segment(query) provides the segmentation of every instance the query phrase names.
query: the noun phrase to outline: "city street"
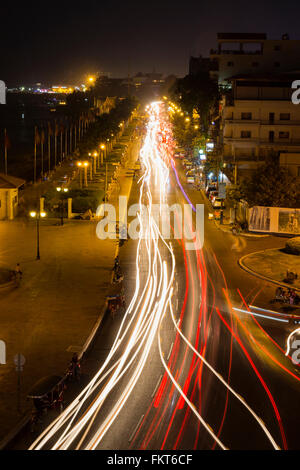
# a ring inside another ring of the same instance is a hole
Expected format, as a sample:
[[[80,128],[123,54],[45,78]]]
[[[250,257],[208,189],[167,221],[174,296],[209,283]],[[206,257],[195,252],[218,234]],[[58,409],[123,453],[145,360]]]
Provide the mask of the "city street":
[[[208,209],[205,204],[205,237],[203,250],[185,250],[185,238],[172,241],[171,247],[165,244],[163,238],[151,236],[140,242],[129,240],[121,250],[121,262],[125,275],[125,286],[127,309],[125,316],[118,314],[116,318],[107,317],[86,362],[91,382],[87,383],[78,400],[74,401],[34,444],[33,448],[159,449],[278,449],[297,448],[297,425],[300,411],[296,400],[291,399],[299,390],[300,375],[289,358],[285,357],[286,340],[293,326],[288,322],[279,322],[274,316],[260,317],[249,315],[248,305],[260,306],[260,300],[274,296],[274,286],[243,271],[237,264],[238,259],[246,253],[266,247],[279,247],[285,241],[274,237],[253,240],[235,237],[218,229],[213,221],[208,221]],[[157,143],[161,128],[168,133],[168,126],[163,115],[154,106],[152,112],[154,118],[149,126],[141,157],[147,176],[131,194],[132,201],[141,200],[151,204],[166,199],[169,204],[204,203],[204,197],[184,184],[180,167],[167,170],[168,148]],[[146,224],[144,229],[154,231],[158,228],[150,221],[150,227]],[[155,300],[156,290],[162,296]]]

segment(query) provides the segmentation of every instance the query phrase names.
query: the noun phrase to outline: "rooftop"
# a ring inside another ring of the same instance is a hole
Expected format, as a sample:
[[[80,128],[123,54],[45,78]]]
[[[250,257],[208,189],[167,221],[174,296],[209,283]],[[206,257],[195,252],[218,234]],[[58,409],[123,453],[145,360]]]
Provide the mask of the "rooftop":
[[[16,189],[25,184],[25,180],[13,176],[7,175],[3,174],[5,173],[0,173],[0,189]]]

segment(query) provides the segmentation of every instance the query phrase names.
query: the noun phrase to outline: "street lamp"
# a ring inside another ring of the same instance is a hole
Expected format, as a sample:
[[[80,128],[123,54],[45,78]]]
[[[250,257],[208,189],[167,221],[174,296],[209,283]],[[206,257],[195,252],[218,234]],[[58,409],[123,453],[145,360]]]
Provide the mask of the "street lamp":
[[[92,155],[92,156],[94,160],[94,173],[96,173],[97,167],[98,166],[99,168],[99,156],[98,152],[95,151]]]
[[[37,237],[37,254],[36,259],[39,260],[40,260],[40,248],[39,243],[40,235],[39,231],[40,223],[40,218],[42,218],[46,217],[46,213],[42,211],[37,211],[39,212],[33,211],[31,211],[30,214],[31,217],[36,219]]]
[[[68,188],[57,187],[56,190],[57,192],[61,194],[61,199],[60,203],[61,207],[61,225],[65,224],[64,223],[63,221],[64,211],[64,199],[63,195],[67,193],[68,192]]]
[[[87,169],[89,165],[89,162],[85,161],[78,161],[77,164],[78,168],[79,166],[80,176],[80,188],[82,188],[82,176],[81,169],[84,169],[84,183],[86,187],[88,186],[87,177]]]
[[[103,165],[103,156],[105,152],[105,160],[106,158],[106,148],[105,144],[101,144],[100,146],[101,152],[101,165]]]

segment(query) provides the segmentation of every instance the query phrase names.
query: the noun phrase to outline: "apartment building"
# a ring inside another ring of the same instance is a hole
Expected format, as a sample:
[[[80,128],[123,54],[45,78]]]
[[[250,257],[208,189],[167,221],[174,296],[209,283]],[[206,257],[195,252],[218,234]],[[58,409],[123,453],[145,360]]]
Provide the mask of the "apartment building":
[[[231,92],[223,97],[220,104],[221,131],[223,150],[223,156],[224,162],[238,170],[250,170],[255,168],[269,157],[276,159],[283,165],[289,168],[290,172],[296,176],[300,176],[300,105],[293,104],[291,100],[292,89],[291,85],[296,76],[285,74],[276,76],[272,75],[238,75],[229,79],[232,86]]]
[[[300,40],[291,40],[288,34],[282,35],[281,39],[268,39],[266,33],[217,33],[217,48],[210,50],[209,58],[198,57],[191,57],[189,65],[189,73],[193,75],[203,71],[209,71],[212,78],[216,79],[220,85],[227,86],[228,84],[227,79],[238,74],[260,74],[264,73],[277,74],[299,70],[300,66]]]

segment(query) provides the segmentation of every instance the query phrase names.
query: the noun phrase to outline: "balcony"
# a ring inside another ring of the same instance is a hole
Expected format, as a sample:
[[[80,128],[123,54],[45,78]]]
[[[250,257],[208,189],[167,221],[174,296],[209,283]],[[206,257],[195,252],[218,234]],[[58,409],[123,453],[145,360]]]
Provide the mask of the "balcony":
[[[290,127],[295,126],[300,126],[300,120],[278,120],[274,121],[266,120],[248,119],[250,120],[244,119],[225,119],[225,124],[229,124],[233,125],[238,124],[256,124],[270,126],[274,126],[272,125],[279,126],[286,126]]]
[[[261,55],[264,53],[260,50],[253,51],[241,50],[221,50],[211,49],[210,51],[210,55],[252,55]]]
[[[228,137],[224,136],[223,139],[224,143],[233,143],[231,142],[239,143],[260,145],[275,146],[300,146],[300,138],[298,139],[290,139],[292,138],[285,139],[281,139],[275,138],[273,142],[268,139],[260,139],[256,137],[250,138],[232,137]]]

